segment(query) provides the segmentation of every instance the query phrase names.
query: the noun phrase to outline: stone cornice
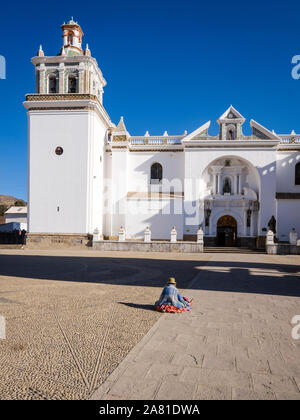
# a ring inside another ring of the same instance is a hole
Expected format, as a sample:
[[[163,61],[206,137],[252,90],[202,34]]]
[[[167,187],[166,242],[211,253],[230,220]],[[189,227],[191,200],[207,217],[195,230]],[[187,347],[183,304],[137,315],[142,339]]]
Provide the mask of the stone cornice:
[[[60,94],[56,93],[58,94],[26,94],[26,101],[28,102],[43,101],[56,101],[69,100],[67,101],[76,100],[93,100],[97,102],[101,105],[96,95],[76,93]]]
[[[244,140],[216,140],[212,141],[208,140],[198,140],[192,141],[192,140],[187,144],[185,144],[185,149],[192,148],[233,148],[231,149],[240,148],[275,148],[279,144],[279,140],[250,140],[252,141]]]
[[[128,192],[127,195],[127,199],[145,199],[147,200],[151,199],[155,200],[160,199],[167,199],[171,198],[172,199],[179,198],[183,198],[184,196],[184,192],[153,192],[149,191],[151,192]]]
[[[148,148],[150,149],[143,148],[129,149],[130,152],[152,152],[156,153],[157,152],[183,152],[184,150],[183,148],[177,149],[179,148],[174,149],[158,147],[159,148]]]
[[[99,116],[103,121],[108,128],[114,126],[110,119],[106,111],[103,106],[99,101],[96,95],[84,94],[26,94],[26,100],[23,104],[25,108],[29,111],[37,111],[78,110],[92,110],[96,111]]]
[[[298,143],[282,144],[281,142],[278,146],[278,150],[279,152],[282,151],[300,151],[300,143],[296,144]]]

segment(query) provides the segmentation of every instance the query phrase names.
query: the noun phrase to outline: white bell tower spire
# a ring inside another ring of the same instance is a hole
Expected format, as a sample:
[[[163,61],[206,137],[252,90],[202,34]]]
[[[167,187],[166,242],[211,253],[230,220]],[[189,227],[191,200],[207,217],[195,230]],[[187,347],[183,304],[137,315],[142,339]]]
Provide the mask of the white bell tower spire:
[[[63,31],[62,38],[63,36],[63,47],[65,50],[66,55],[72,56],[75,55],[83,55],[82,44],[82,40],[83,32],[78,22],[74,22],[73,18],[66,23],[61,26]]]
[[[83,244],[88,243],[90,235],[97,229],[102,235],[103,213],[101,194],[103,190],[104,168],[104,158],[106,133],[113,125],[102,104],[103,87],[107,84],[95,58],[92,57],[88,46],[83,52],[82,45],[83,33],[78,23],[72,19],[63,25],[63,44],[58,55],[45,55],[41,46],[32,62],[35,66],[36,82],[36,93],[27,95],[24,105],[28,113],[29,133],[29,229],[28,244],[38,238],[41,244],[49,240],[48,234],[62,236],[66,242],[74,241]]]

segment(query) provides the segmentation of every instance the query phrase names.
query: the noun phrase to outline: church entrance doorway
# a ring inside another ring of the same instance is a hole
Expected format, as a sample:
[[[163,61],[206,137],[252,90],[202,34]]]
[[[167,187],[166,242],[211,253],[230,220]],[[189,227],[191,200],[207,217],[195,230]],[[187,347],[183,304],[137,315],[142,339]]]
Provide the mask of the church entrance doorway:
[[[229,247],[236,246],[237,238],[237,223],[235,219],[231,216],[229,215],[225,215],[220,218],[217,223],[217,244],[218,246],[222,246]]]

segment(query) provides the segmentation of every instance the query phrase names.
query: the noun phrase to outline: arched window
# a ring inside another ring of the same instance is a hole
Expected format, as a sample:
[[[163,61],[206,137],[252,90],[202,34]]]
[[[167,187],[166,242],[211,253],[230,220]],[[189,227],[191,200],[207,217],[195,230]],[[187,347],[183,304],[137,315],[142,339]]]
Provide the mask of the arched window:
[[[77,83],[76,76],[72,74],[70,76],[69,74],[68,81],[68,93],[76,93],[77,89]]]
[[[300,185],[300,162],[298,162],[295,166],[295,185]]]
[[[151,167],[151,181],[150,179],[151,184],[158,184],[162,182],[163,176],[163,170],[162,165],[158,163],[154,163]]]
[[[57,92],[56,85],[56,75],[54,74],[50,74],[48,80],[48,93],[55,93]]]
[[[231,182],[230,178],[225,178],[223,185],[223,194],[227,193],[231,194]]]
[[[71,45],[72,45],[73,38],[73,34],[74,33],[70,32],[68,34],[68,44]]]

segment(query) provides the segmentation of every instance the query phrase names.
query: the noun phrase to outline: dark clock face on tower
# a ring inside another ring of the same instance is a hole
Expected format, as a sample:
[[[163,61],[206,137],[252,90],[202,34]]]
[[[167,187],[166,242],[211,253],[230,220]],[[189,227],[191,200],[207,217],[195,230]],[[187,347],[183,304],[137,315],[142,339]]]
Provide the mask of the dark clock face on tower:
[[[55,153],[58,155],[62,155],[63,153],[63,148],[59,146],[57,148],[56,146]]]

